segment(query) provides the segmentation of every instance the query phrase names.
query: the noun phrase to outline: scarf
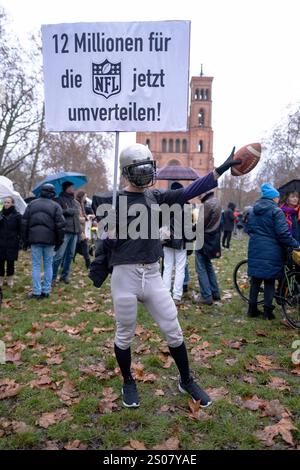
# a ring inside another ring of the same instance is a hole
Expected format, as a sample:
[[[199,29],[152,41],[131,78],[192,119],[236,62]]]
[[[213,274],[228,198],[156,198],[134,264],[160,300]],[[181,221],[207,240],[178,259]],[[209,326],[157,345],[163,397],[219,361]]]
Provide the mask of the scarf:
[[[292,232],[293,218],[292,220],[293,215],[295,215],[297,220],[300,221],[300,205],[295,208],[292,208],[286,205],[282,205],[281,207],[280,205],[281,210],[284,212],[288,226],[289,232],[292,233]]]
[[[7,209],[3,208],[2,212],[4,216],[8,216],[15,211],[15,206],[12,206]]]

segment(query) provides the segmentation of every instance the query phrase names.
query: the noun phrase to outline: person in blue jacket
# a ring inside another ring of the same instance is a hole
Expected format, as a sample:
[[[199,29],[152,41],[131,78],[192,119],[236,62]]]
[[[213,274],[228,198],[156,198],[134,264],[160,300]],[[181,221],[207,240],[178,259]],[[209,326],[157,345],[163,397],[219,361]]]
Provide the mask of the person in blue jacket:
[[[256,317],[263,313],[257,309],[257,300],[260,287],[264,281],[264,309],[263,316],[270,320],[275,318],[273,311],[275,307],[272,304],[275,292],[275,280],[282,278],[286,252],[286,248],[299,249],[299,242],[293,238],[288,229],[288,225],[283,212],[278,206],[279,200],[279,193],[269,182],[261,185],[261,198],[255,204],[253,210],[250,215],[247,228],[250,238],[248,248],[248,274],[251,278],[250,297],[249,303],[248,316],[252,317]]]

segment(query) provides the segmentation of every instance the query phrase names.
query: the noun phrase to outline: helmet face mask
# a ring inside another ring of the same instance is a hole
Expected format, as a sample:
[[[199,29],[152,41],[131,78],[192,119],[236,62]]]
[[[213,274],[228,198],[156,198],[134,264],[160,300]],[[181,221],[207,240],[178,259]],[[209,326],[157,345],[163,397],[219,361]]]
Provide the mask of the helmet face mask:
[[[156,162],[153,160],[146,160],[144,161],[140,161],[127,166],[123,168],[122,175],[134,186],[140,188],[144,188],[149,187],[155,184],[156,180]]]

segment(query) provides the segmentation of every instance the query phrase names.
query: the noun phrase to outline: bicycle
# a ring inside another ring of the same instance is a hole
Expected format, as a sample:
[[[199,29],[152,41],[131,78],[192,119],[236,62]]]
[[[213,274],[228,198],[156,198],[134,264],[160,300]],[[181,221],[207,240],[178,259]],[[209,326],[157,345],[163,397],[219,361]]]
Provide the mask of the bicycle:
[[[293,262],[291,254],[289,254],[288,259],[284,267],[284,275],[282,280],[280,281],[275,294],[275,300],[282,309],[283,317],[291,328],[300,329],[300,266],[299,266]],[[233,276],[234,285],[239,295],[245,302],[249,303],[250,283],[251,278],[247,275],[248,263],[247,259],[239,262],[234,269]],[[263,284],[259,292],[257,305],[260,305],[264,303],[263,297],[264,293]]]

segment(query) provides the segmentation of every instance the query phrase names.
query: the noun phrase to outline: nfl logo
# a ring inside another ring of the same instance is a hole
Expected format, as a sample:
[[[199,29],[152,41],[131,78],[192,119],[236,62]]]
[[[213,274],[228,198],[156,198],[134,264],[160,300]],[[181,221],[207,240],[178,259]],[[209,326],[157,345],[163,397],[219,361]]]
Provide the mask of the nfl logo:
[[[112,63],[106,59],[105,61],[99,64],[92,63],[93,90],[93,92],[106,98],[108,98],[113,95],[120,93],[121,89],[121,62],[117,63]]]

